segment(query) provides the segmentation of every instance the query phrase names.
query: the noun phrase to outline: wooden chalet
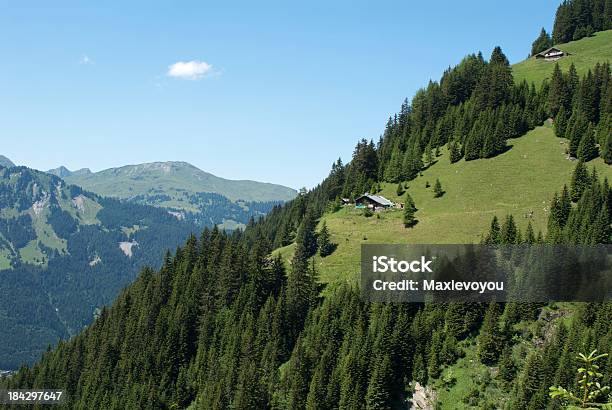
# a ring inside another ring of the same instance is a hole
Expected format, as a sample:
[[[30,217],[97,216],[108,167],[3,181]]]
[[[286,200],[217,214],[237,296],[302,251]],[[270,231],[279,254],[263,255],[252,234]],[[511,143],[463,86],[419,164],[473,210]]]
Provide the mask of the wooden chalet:
[[[565,52],[564,51],[554,47],[552,47],[539,53],[535,55],[536,60],[537,59],[543,59],[546,61],[556,61],[565,56],[569,55],[569,53]]]

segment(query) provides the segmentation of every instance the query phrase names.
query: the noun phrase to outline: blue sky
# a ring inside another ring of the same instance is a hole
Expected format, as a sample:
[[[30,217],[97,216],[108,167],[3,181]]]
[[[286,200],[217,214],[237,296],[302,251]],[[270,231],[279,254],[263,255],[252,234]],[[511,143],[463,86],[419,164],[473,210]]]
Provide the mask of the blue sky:
[[[512,63],[524,59],[541,27],[551,28],[558,0],[496,2],[490,1],[392,2],[377,1],[237,2],[133,2],[4,2],[0,16],[0,56],[0,152],[17,163],[42,170],[62,165],[74,170],[86,166],[94,170],[149,161],[184,160],[219,176],[235,179],[251,179],[279,183],[296,188],[318,184],[338,156],[347,161],[358,138],[378,138],[389,115],[397,111],[402,101],[469,53],[481,50],[487,59],[494,45],[500,45]]]

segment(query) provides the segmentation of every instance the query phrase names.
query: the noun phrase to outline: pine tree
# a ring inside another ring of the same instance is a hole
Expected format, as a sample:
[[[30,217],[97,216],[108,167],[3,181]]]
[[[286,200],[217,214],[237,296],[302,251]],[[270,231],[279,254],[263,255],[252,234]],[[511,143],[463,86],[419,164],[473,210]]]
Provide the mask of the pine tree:
[[[553,32],[553,43],[556,44],[566,43],[572,40],[575,28],[574,28],[572,12],[568,2],[563,2],[557,9],[555,17]]]
[[[573,173],[570,186],[571,190],[571,200],[576,203],[580,198],[585,189],[590,185],[591,179],[589,175],[585,165],[583,161],[578,161]]]
[[[418,222],[415,218],[415,209],[407,203],[404,205],[403,221],[405,228],[412,227]]]
[[[451,141],[449,144],[449,154],[450,162],[453,163],[458,162],[461,158],[462,157],[460,144],[459,143],[455,141]]]
[[[528,244],[532,244],[536,243],[536,239],[535,235],[531,221],[529,221],[526,229],[524,243]]]
[[[458,355],[457,341],[455,337],[451,335],[446,335],[439,355],[440,362],[443,364],[449,365],[455,362],[459,354]]]
[[[465,157],[466,161],[477,159],[481,157],[481,153],[484,141],[484,130],[481,121],[476,121],[473,126],[465,142]]]
[[[308,208],[303,218],[297,233],[296,242],[300,244],[304,252],[305,257],[307,258],[315,254],[317,249],[317,240],[315,232],[316,222],[314,216],[314,210]]]
[[[409,193],[406,193],[405,206],[405,207],[409,207],[415,212],[418,210],[413,199]]]
[[[393,372],[389,355],[385,354],[384,357],[377,360],[368,385],[366,396],[366,409],[370,410],[381,409],[392,409],[392,387],[391,382],[393,379]]]
[[[518,382],[514,405],[512,408],[526,408],[532,398],[540,388],[543,379],[542,370],[542,359],[538,351],[531,351],[527,357],[522,373]]]
[[[566,97],[566,87],[564,78],[558,63],[556,63],[552,74],[551,79],[550,88],[549,88],[547,105],[548,113],[552,118],[556,118],[557,115],[561,108],[564,107],[564,100]]]
[[[325,221],[323,224],[317,238],[319,252],[321,257],[325,257],[329,255],[333,252],[334,247],[330,240],[330,234]]]
[[[427,145],[427,147],[425,149],[425,161],[427,165],[428,166],[432,165],[434,158],[433,152],[431,146],[432,145]]]
[[[552,46],[552,40],[550,36],[543,27],[540,34],[536,40],[532,43],[531,54],[529,55],[533,56],[547,49]]]
[[[568,120],[566,109],[562,105],[554,119],[554,130],[557,137],[564,138]]]
[[[439,358],[439,353],[442,348],[441,331],[436,331],[433,335],[430,345],[427,360],[427,372],[429,378],[438,378],[442,370]]]
[[[402,183],[400,182],[397,187],[396,191],[396,195],[399,197],[401,197],[404,193],[405,191]]]
[[[427,371],[423,357],[422,353],[416,353],[413,359],[412,379],[421,383],[421,384],[425,384],[427,381]]]
[[[513,217],[510,213],[506,218],[500,232],[500,242],[503,244],[516,244],[518,239],[519,234]]]
[[[478,340],[478,356],[481,362],[484,364],[490,365],[496,362],[500,353],[500,347],[499,326],[498,322],[499,316],[499,308],[496,302],[491,302],[486,312]]]
[[[579,160],[586,162],[590,161],[598,156],[598,148],[597,148],[594,134],[594,130],[592,124],[589,124],[588,128],[586,132],[582,137],[579,144],[577,152],[577,156]]]
[[[443,191],[442,186],[438,178],[436,181],[434,185],[434,197],[437,198],[438,198],[444,195],[445,191]]]
[[[499,375],[502,380],[509,382],[513,380],[516,372],[516,366],[512,357],[512,350],[511,346],[507,346],[503,348],[501,356],[499,362]]]
[[[485,239],[484,243],[489,245],[498,244],[501,242],[501,231],[497,216],[494,216],[491,222],[489,232]]]
[[[605,138],[605,141],[602,148],[602,155],[601,155],[607,165],[612,165],[612,128]]]

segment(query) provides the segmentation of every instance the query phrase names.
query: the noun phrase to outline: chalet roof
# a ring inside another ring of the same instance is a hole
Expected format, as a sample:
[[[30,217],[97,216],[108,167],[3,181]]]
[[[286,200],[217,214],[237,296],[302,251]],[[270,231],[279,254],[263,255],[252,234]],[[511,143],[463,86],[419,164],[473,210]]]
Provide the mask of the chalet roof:
[[[547,54],[551,52],[562,52],[565,54],[570,54],[562,50],[555,47],[551,47],[535,55],[544,57]]]
[[[359,201],[360,199],[367,198],[374,202],[375,202],[383,206],[392,206],[393,202],[382,196],[374,195],[367,193],[363,195],[356,199],[356,201]]]

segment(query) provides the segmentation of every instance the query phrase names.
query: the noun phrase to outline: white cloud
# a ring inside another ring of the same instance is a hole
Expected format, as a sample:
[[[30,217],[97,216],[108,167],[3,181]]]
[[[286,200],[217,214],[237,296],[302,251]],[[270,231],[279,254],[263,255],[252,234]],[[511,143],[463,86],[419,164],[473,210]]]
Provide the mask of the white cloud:
[[[202,78],[203,76],[211,74],[213,71],[213,66],[207,62],[194,60],[192,61],[180,61],[170,65],[168,69],[167,76],[171,77],[184,79],[191,80],[196,80]]]
[[[84,65],[92,65],[96,63],[90,58],[86,55],[82,55],[79,61],[79,64]]]

